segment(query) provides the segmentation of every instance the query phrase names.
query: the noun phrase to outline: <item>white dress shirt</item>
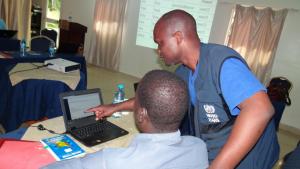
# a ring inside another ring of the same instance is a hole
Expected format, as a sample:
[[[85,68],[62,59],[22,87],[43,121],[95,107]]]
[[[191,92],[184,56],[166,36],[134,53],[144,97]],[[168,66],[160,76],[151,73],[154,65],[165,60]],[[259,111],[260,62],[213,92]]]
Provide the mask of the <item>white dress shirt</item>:
[[[143,134],[145,133],[138,134],[127,148],[106,148],[100,151],[90,154],[89,154],[82,158],[78,158],[54,163],[43,168],[45,169],[51,169],[55,168],[64,169],[132,169],[203,169],[208,168],[208,159],[206,145],[201,139],[191,136],[180,136],[180,131],[177,132],[160,134]]]

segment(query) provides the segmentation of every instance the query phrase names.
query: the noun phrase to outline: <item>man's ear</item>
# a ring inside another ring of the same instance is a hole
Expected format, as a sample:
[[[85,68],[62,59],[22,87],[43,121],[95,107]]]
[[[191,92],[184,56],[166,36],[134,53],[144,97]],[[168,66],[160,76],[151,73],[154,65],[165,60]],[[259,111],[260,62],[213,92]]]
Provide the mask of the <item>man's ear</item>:
[[[183,38],[183,33],[180,31],[175,31],[177,32],[173,33],[173,37],[175,37],[177,41],[177,44],[180,44],[182,42]]]
[[[142,123],[146,121],[144,120],[148,121],[148,116],[147,109],[145,108],[141,108],[143,107],[139,108],[137,116],[137,119],[138,123]]]

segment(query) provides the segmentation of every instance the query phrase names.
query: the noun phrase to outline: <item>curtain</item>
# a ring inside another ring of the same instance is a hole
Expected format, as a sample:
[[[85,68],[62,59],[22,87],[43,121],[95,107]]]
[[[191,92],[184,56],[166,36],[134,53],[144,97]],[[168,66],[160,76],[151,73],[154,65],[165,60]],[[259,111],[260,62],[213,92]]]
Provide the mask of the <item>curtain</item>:
[[[245,59],[253,72],[262,83],[265,83],[269,80],[276,51],[278,43],[287,13],[287,9],[277,10],[273,10],[270,8],[258,9],[254,7],[244,7],[240,5],[236,5],[235,9],[235,13],[229,34],[228,39],[227,45],[233,48],[241,54]]]
[[[114,70],[118,70],[119,68],[120,56],[122,37],[126,8],[127,4],[127,0],[96,0],[95,10],[94,15],[94,24],[90,46],[87,58],[88,63],[94,64],[102,67]]]
[[[20,39],[24,38],[28,41],[30,40],[30,36],[31,16],[31,9],[32,1],[30,0],[0,0],[0,17],[4,20],[6,24],[8,29],[17,30],[18,32],[18,39]]]

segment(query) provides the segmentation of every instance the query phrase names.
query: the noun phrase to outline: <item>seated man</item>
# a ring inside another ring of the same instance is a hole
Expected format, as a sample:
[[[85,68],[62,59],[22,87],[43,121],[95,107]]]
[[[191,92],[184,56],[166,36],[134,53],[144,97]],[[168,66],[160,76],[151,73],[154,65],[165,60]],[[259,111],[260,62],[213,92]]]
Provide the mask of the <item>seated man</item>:
[[[161,70],[154,70],[146,74],[140,82],[136,93],[134,109],[134,115],[136,126],[142,132],[135,137],[127,148],[106,148],[93,154],[89,154],[82,158],[77,158],[55,163],[45,167],[44,169],[58,168],[63,169],[68,168],[77,169],[81,168],[90,169],[100,169],[104,168],[115,169],[123,168],[138,169],[157,169],[161,168],[170,169],[190,169],[192,168],[203,169],[208,167],[208,162],[207,151],[205,143],[198,138],[191,136],[180,136],[179,126],[186,112],[188,104],[188,98],[187,87],[185,83],[175,75],[169,72]]]

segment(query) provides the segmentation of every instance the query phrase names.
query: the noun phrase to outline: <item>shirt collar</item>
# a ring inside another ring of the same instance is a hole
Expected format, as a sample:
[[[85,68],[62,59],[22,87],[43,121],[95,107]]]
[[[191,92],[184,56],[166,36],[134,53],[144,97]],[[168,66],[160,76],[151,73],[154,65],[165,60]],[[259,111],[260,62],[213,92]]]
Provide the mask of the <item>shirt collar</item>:
[[[156,134],[150,133],[141,133],[137,135],[134,139],[132,143],[137,142],[137,143],[142,142],[165,142],[171,144],[178,142],[180,139],[181,141],[181,134],[179,130],[175,131],[177,132],[165,133],[154,133]]]

